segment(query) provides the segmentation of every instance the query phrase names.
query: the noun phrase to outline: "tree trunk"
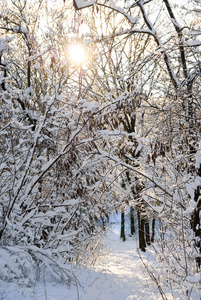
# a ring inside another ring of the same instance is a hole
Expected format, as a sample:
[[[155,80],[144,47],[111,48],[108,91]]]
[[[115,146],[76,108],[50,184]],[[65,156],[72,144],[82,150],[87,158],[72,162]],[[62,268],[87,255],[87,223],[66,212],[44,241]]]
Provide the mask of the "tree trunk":
[[[146,215],[144,219],[145,225],[145,233],[146,241],[146,245],[150,245],[151,244],[150,233],[149,221],[147,216]]]
[[[154,243],[155,235],[155,217],[153,217],[152,224],[152,230],[151,243]]]
[[[130,215],[131,229],[131,235],[134,235],[135,231],[134,220],[134,207],[131,206],[130,209]]]
[[[5,80],[7,75],[7,73],[6,64],[2,62],[2,56],[0,53],[0,66],[3,70],[3,76],[5,79],[2,80],[1,86],[3,91],[6,91]]]
[[[125,243],[126,238],[125,240],[125,217],[124,210],[122,210],[121,213],[121,230],[120,237]]]

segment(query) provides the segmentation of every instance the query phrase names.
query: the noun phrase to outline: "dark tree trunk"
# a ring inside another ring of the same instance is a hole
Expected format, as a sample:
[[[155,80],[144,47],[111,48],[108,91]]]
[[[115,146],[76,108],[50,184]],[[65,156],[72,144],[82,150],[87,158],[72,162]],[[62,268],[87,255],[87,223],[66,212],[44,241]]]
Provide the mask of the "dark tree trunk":
[[[31,63],[32,62],[28,61],[27,68],[27,86],[30,87],[31,87]]]
[[[6,78],[7,74],[6,63],[5,65],[2,61],[2,57],[0,54],[0,68],[4,69],[3,70],[3,77]],[[5,80],[6,79],[2,80],[1,86],[3,91],[6,91]]]
[[[153,218],[152,223],[152,230],[151,243],[154,243],[155,235],[155,218]]]
[[[145,236],[144,227],[145,223],[143,218],[141,218],[141,221],[139,233],[139,243],[140,249],[144,252],[146,251],[146,247]]]
[[[150,233],[149,221],[147,216],[146,215],[144,219],[145,225],[145,233],[146,241],[146,245],[150,245],[151,244]]]
[[[135,231],[134,218],[134,207],[131,206],[130,209],[130,215],[131,229],[131,235],[134,235]]]
[[[120,237],[125,243],[126,238],[125,240],[125,215],[123,209],[121,212],[121,230]]]

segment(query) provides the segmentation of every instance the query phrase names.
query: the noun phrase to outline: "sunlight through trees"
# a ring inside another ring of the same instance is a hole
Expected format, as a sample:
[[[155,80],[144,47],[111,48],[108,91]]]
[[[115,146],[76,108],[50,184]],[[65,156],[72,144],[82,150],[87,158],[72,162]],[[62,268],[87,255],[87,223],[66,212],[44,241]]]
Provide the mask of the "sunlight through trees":
[[[111,213],[121,213],[121,223],[118,236],[126,243],[129,238],[137,236],[139,252],[150,251],[156,258],[156,269],[152,270],[149,264],[143,264],[163,299],[167,299],[164,286],[176,293],[182,284],[180,295],[190,298],[191,294],[200,292],[199,274],[201,263],[201,222],[200,217],[201,161],[200,157],[201,113],[200,105],[201,77],[200,49],[201,45],[200,14],[201,9],[199,1],[193,0],[182,3],[166,0],[128,1],[44,1],[4,0],[0,5],[0,101],[1,105],[0,150],[1,197],[0,206],[0,236],[1,248],[18,247],[28,253],[36,266],[49,265],[54,275],[59,261],[64,266],[69,263],[82,264],[94,263],[101,248],[100,240],[110,223]],[[73,276],[61,268],[59,274],[70,281]]]

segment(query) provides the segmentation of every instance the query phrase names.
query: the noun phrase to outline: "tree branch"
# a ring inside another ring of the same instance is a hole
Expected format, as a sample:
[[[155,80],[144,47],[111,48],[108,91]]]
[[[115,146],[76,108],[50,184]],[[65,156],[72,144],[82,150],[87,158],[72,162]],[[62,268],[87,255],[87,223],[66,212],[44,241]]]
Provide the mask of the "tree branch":
[[[182,39],[183,38],[182,29],[178,23],[175,17],[171,7],[168,0],[163,0],[165,4],[171,20],[178,35],[179,39],[179,47],[181,59],[182,64],[183,68],[183,71],[185,79],[189,78],[188,77],[188,73],[186,61],[185,52]]]

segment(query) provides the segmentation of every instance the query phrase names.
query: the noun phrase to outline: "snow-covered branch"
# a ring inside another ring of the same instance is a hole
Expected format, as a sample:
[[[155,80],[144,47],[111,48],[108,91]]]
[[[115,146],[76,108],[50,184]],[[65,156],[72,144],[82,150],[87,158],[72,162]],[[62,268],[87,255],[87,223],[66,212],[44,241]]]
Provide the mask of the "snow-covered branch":
[[[80,10],[94,5],[96,2],[96,0],[82,1],[84,0],[73,0],[73,3],[76,10]]]
[[[152,177],[138,169],[129,164],[122,161],[123,160],[118,159],[113,156],[109,155],[110,154],[103,152],[105,151],[100,151],[101,157],[105,157],[105,158],[110,160],[114,162],[119,166],[120,165],[131,171],[132,171],[143,177],[154,184],[157,187],[170,197],[172,198],[173,196],[173,194],[164,186]]]
[[[138,4],[142,13],[144,20],[149,30],[151,31],[157,45],[160,49],[163,55],[166,66],[171,79],[173,84],[175,88],[178,88],[180,85],[180,83],[175,73],[171,62],[164,45],[161,40],[156,30],[151,22],[148,17],[146,13],[144,8],[143,1],[139,1]]]

